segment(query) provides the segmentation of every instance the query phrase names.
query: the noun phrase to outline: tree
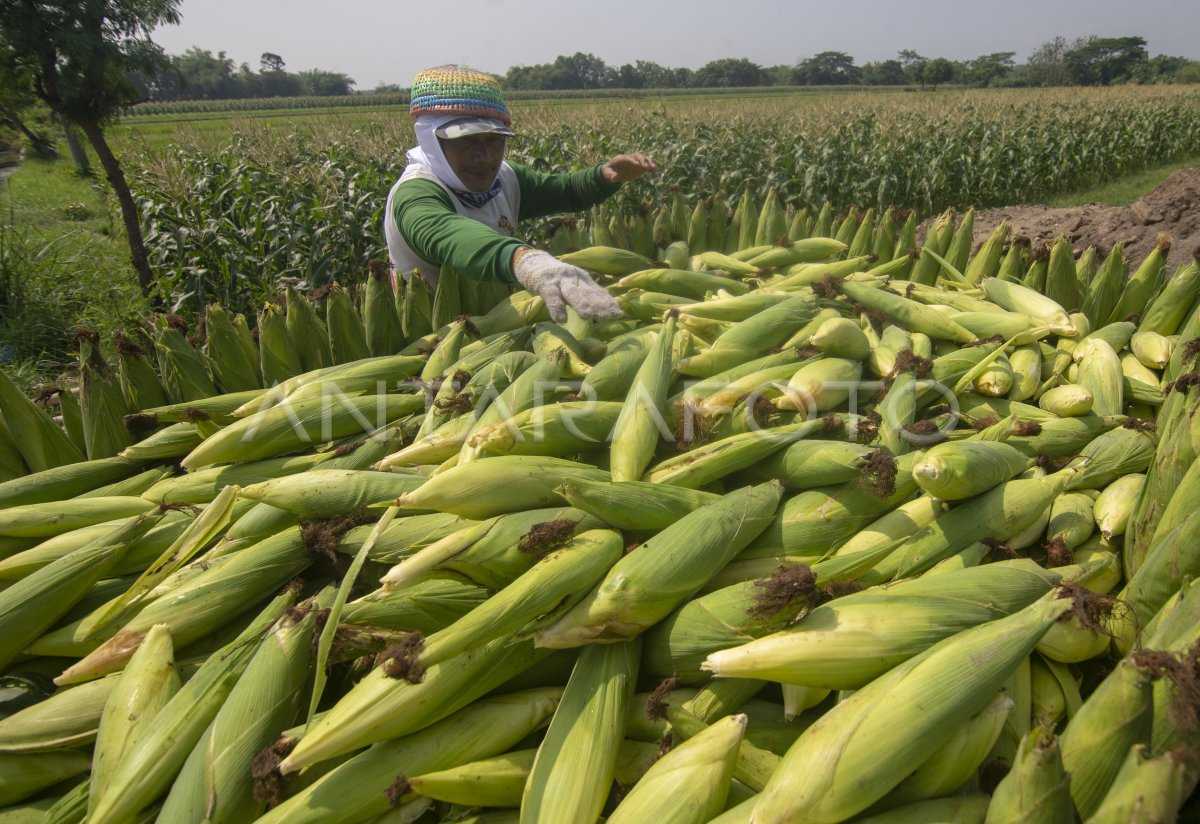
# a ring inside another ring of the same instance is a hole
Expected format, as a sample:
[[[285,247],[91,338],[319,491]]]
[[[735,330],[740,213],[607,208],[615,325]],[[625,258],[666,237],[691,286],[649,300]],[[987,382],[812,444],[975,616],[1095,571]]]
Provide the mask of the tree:
[[[1148,62],[1148,55],[1145,39],[1137,36],[1106,38],[1090,37],[1083,40],[1064,53],[1063,60],[1073,82],[1080,85],[1107,85],[1132,79],[1136,72]]]
[[[555,59],[553,66],[555,73],[553,80],[556,84],[550,88],[575,89],[594,89],[615,85],[616,73],[608,67],[603,60],[590,53],[578,52],[571,56],[561,55]]]
[[[766,85],[767,77],[762,67],[745,58],[725,58],[708,62],[695,73],[694,84],[699,87],[737,87]]]
[[[922,82],[927,85],[935,86],[952,81],[955,75],[955,64],[946,58],[935,58],[926,62],[922,69]]]
[[[262,73],[277,72],[283,72],[285,68],[285,61],[280,55],[269,52],[263,52],[260,57],[260,70]]]
[[[634,64],[622,64],[618,71],[618,85],[620,88],[633,89],[643,88],[645,85],[645,79]]]
[[[964,79],[969,83],[980,86],[986,86],[991,85],[1005,78],[1011,74],[1015,66],[1014,60],[1015,52],[996,52],[982,55],[967,63],[964,74]]]
[[[910,84],[918,84],[923,82],[923,75],[924,65],[928,59],[912,49],[905,49],[898,52],[898,59],[902,67],[906,80]]]
[[[878,62],[869,62],[863,65],[861,72],[863,83],[869,85],[903,85],[908,81],[902,65],[899,60],[887,60]]]
[[[835,51],[824,51],[800,62],[797,68],[797,75],[800,82],[805,85],[841,85],[861,82],[861,71],[854,63],[853,57],[843,52]]]
[[[16,65],[11,59],[7,59],[7,47],[0,42],[0,124],[21,133],[26,139],[35,155],[47,159],[55,158],[58,154],[53,141],[30,126],[26,116],[36,103],[36,97],[34,93],[32,72]]]
[[[6,44],[10,71],[26,71],[32,74],[35,93],[54,113],[82,130],[96,153],[120,205],[133,265],[143,293],[150,293],[153,280],[139,222],[138,210],[120,164],[107,142],[103,129],[123,108],[137,102],[139,92],[130,77],[137,73],[152,75],[164,64],[164,53],[149,37],[156,26],[179,23],[178,0],[0,0],[0,40]]]
[[[768,85],[777,86],[795,85],[796,81],[796,71],[794,66],[784,65],[775,65],[764,69]]]
[[[1025,74],[1030,85],[1041,86],[1068,85],[1071,81],[1071,74],[1064,57],[1072,47],[1064,37],[1058,36],[1038,47],[1031,53],[1026,65]]]
[[[342,73],[315,69],[311,69],[301,72],[297,75],[301,94],[316,96],[327,96],[348,95],[352,93],[355,83],[354,79]]]

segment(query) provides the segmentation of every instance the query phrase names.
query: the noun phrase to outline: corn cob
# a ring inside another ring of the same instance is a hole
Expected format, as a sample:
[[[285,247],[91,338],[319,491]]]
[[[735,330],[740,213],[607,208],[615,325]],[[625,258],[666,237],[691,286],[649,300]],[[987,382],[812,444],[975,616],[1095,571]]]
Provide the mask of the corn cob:
[[[1094,397],[1093,408],[1097,415],[1120,415],[1124,408],[1124,380],[1119,358],[1114,349],[1101,339],[1094,339],[1080,349],[1086,350],[1080,354],[1078,383],[1090,391]]]
[[[1060,578],[1041,569],[1031,562],[1022,560],[995,563],[903,582],[841,597],[815,608],[791,628],[709,655],[702,668],[722,678],[735,677],[758,678],[827,689],[856,689],[940,641],[966,629],[1017,612],[1045,594]],[[896,615],[910,616],[900,621]]]
[[[1038,399],[1038,405],[1043,409],[1055,415],[1062,417],[1075,417],[1088,414],[1093,411],[1094,399],[1093,393],[1088,387],[1077,384],[1064,384],[1045,391]]]
[[[183,475],[164,479],[150,487],[142,496],[144,500],[158,504],[202,504],[210,502],[225,486],[236,485],[244,487],[316,468],[333,457],[333,453],[320,453],[268,459],[244,464],[209,467]]]
[[[760,356],[784,342],[813,317],[818,310],[813,300],[804,294],[774,305],[735,325],[720,335],[709,349],[702,353],[686,359],[677,365],[677,372],[697,377],[709,377]]]
[[[290,590],[271,601],[239,636],[211,656],[154,717],[134,747],[126,751],[110,778],[102,794],[91,808],[87,821],[93,824],[132,816],[149,805],[165,792],[191,751],[221,707],[236,682],[251,661],[259,638],[294,603],[295,593]]]
[[[332,365],[368,358],[372,353],[368,346],[363,322],[348,293],[344,288],[335,282],[331,286],[325,297],[325,322],[328,333]]]
[[[262,805],[253,798],[251,782],[252,758],[270,742],[279,728],[292,722],[300,708],[302,692],[311,663],[317,611],[333,602],[333,589],[329,588],[277,620],[263,638],[220,709],[189,754],[164,801],[159,816],[165,821],[244,821],[262,812]]]
[[[1118,478],[1103,489],[1094,504],[1094,519],[1101,534],[1107,541],[1124,534],[1135,504],[1145,480],[1145,474],[1134,473]]]
[[[545,738],[539,747],[521,801],[521,817],[528,824],[563,821],[590,822],[597,820],[602,810],[615,768],[621,739],[620,722],[630,704],[640,656],[640,642],[635,639],[621,644],[589,646],[581,652]],[[584,780],[567,780],[566,774],[582,775]]]
[[[66,433],[40,408],[26,397],[7,375],[0,372],[0,413],[12,445],[19,451],[29,471],[35,473],[84,460],[82,453],[71,441]]]
[[[297,351],[293,346],[289,336],[285,316],[280,307],[272,303],[267,303],[258,315],[259,346],[259,364],[264,383],[267,387],[279,384],[304,371]]]
[[[134,654],[124,672],[115,677],[118,681],[100,718],[85,811],[93,808],[106,790],[113,775],[126,753],[133,751],[148,731],[156,715],[179,690],[181,682],[175,667],[173,643],[168,628],[160,624],[150,630],[138,652]]]
[[[952,795],[972,779],[994,746],[1014,705],[1012,699],[1002,690],[983,710],[965,722],[945,744],[887,796],[886,804],[903,804]]]
[[[637,635],[661,619],[698,590],[753,539],[767,524],[779,502],[781,487],[774,483],[740,489],[709,505],[701,507],[653,537],[614,565],[605,578],[584,600],[550,626],[535,634],[536,643],[542,647],[567,648],[595,641],[612,642]]]
[[[864,461],[873,450],[871,446],[845,441],[810,439],[804,439],[791,444],[749,467],[743,474],[747,479],[760,482],[773,479],[781,481],[788,489],[807,489],[846,483],[854,480],[860,476]]]
[[[186,402],[208,397],[218,393],[210,375],[210,365],[207,357],[192,346],[185,336],[183,322],[178,316],[158,317],[155,344],[158,370],[168,397],[174,403]]]
[[[981,285],[987,298],[1007,310],[1028,315],[1057,334],[1069,337],[1077,336],[1077,330],[1063,306],[1055,301],[1026,286],[991,278],[983,280]]]
[[[884,290],[843,280],[840,287],[844,294],[852,301],[871,310],[882,312],[904,328],[923,333],[934,339],[969,343],[975,340],[975,335],[946,316],[917,302]]]
[[[114,334],[114,344],[117,355],[117,375],[127,406],[131,409],[143,409],[166,404],[168,400],[164,389],[153,366],[148,359],[145,349],[141,342],[143,338],[139,335],[139,342],[135,342],[121,332]]]
[[[142,462],[119,457],[113,457],[90,461],[79,461],[32,473],[0,483],[0,509],[13,507],[55,502],[80,495],[105,485],[128,478],[139,472],[146,465]]]
[[[1151,688],[1149,675],[1133,659],[1125,658],[1099,685],[1067,725],[1060,739],[1063,766],[1070,777],[1070,793],[1076,810],[1085,821],[1096,812],[1118,773],[1131,746],[1148,741],[1151,731]]]
[[[370,353],[377,356],[396,353],[402,348],[404,335],[396,307],[396,297],[393,291],[391,277],[386,266],[380,263],[371,262],[366,282],[363,301],[363,319],[365,343]]]
[[[79,337],[80,379],[80,408],[83,440],[86,454],[92,460],[114,456],[130,443],[130,435],[123,422],[124,417],[128,410],[123,394],[116,378],[100,354],[95,337],[82,332]]]
[[[665,528],[701,506],[717,501],[720,497],[712,493],[669,485],[638,482],[609,483],[584,479],[565,480],[558,493],[571,505],[587,512],[614,528],[624,530],[657,531]]]
[[[230,392],[260,388],[262,384],[257,361],[257,353],[247,347],[247,342],[229,314],[218,304],[209,304],[205,311],[205,338],[204,352],[213,368],[213,376],[223,391]],[[145,404],[150,406],[159,404]]]
[[[658,442],[666,425],[664,418],[667,396],[672,374],[671,346],[675,331],[675,318],[669,316],[658,335],[657,341],[650,347],[646,358],[637,373],[613,429],[610,450],[610,464],[613,481],[638,481],[652,459]]]
[[[1101,804],[1088,820],[1089,824],[1105,824],[1138,820],[1151,821],[1168,821],[1177,820],[1180,810],[1195,788],[1197,781],[1197,768],[1184,751],[1169,751],[1156,754],[1147,746],[1139,744],[1132,747]]]
[[[1200,285],[1200,264],[1193,254],[1193,259],[1187,264],[1179,269],[1164,285],[1160,292],[1155,296],[1147,307],[1138,327],[1139,331],[1150,331],[1165,335],[1171,335],[1177,332],[1187,316],[1190,307],[1194,305]]]
[[[122,668],[155,624],[167,624],[176,644],[182,647],[224,625],[296,576],[313,562],[314,556],[305,544],[299,527],[292,527],[232,556],[222,564],[213,566],[186,583],[151,602],[107,641],[80,661],[67,668],[56,680],[61,684],[78,683]]]
[[[1060,683],[1050,671],[1046,664],[1046,659],[1039,656],[1031,657],[1030,676],[1032,716],[1032,724],[1052,731],[1066,712],[1066,698]]]
[[[1059,237],[1051,248],[1048,264],[1046,286],[1046,295],[1069,312],[1079,310],[1083,300],[1072,249],[1070,242],[1064,237]]]
[[[810,415],[835,409],[843,405],[852,394],[857,394],[857,386],[862,374],[862,364],[858,361],[832,357],[818,359],[801,366],[792,376],[782,394],[774,403],[780,409],[805,412]]]
[[[952,501],[973,497],[1009,480],[1028,468],[1029,460],[1022,452],[1002,442],[965,441],[937,445],[927,451],[912,469],[913,478],[923,491],[936,498]]]
[[[1063,769],[1058,742],[1052,733],[1042,728],[1035,728],[1021,740],[1013,767],[996,788],[987,807],[986,824],[1053,824],[1072,820],[1074,814],[1069,789],[1069,779]]]
[[[952,737],[958,725],[984,708],[1017,665],[1026,658],[1041,635],[1071,606],[1071,601],[1051,593],[1015,614],[954,635],[897,667],[835,706],[800,737],[759,797],[751,819],[762,824],[802,819],[813,822],[838,822],[861,812],[898,785],[911,772],[913,763],[921,763]],[[917,696],[921,697],[921,712],[913,712]],[[795,782],[795,775],[806,775],[804,782]]]
[[[325,323],[321,320],[311,302],[302,296],[294,288],[288,288],[285,294],[286,310],[286,325],[288,336],[298,355],[301,368],[306,371],[322,368],[332,364],[328,332]]]
[[[1154,247],[1126,282],[1114,307],[1108,316],[1107,322],[1129,320],[1133,317],[1140,317],[1153,294],[1157,291],[1164,266],[1166,256],[1170,249],[1170,238],[1165,235],[1160,235]]]

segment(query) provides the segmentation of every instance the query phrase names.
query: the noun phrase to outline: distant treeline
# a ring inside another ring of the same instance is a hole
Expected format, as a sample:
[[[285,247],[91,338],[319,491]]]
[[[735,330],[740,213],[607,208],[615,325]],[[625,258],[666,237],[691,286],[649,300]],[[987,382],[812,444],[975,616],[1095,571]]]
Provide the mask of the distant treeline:
[[[739,88],[779,86],[936,86],[941,85],[1027,87],[1200,82],[1200,61],[1169,55],[1150,56],[1145,38],[1134,36],[1105,38],[1090,36],[1071,41],[1059,36],[1036,49],[1025,63],[1018,64],[1012,51],[989,53],[967,60],[927,57],[912,50],[901,50],[895,59],[857,64],[849,53],[828,50],[788,65],[762,66],[744,57],[713,60],[698,69],[665,66],[645,59],[613,67],[592,53],[563,54],[550,63],[514,66],[498,78],[509,91],[576,91]],[[245,63],[239,65],[225,53],[195,48],[168,58],[166,68],[152,77],[135,78],[147,101],[218,100],[330,97],[354,94],[355,80],[342,73],[317,69],[289,72],[281,55],[264,51],[257,71]],[[362,96],[405,95],[408,90],[398,84],[382,84]]]

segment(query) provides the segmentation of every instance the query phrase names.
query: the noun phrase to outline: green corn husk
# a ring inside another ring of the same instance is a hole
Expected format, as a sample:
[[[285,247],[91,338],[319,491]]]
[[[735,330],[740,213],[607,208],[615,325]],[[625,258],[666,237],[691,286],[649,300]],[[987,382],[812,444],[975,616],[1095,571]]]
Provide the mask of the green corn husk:
[[[400,351],[404,344],[404,334],[396,307],[396,297],[393,291],[391,276],[387,267],[382,264],[369,265],[369,272],[364,291],[362,313],[366,346],[370,353],[377,356],[392,354]]]
[[[1080,471],[1068,486],[1070,490],[1091,489],[1102,489],[1123,475],[1147,471],[1155,454],[1156,440],[1152,433],[1125,427],[1117,427],[1096,437],[1080,453],[1082,464]]]
[[[7,375],[0,371],[0,414],[12,444],[20,453],[30,472],[35,473],[84,460],[82,453],[72,442],[64,430],[56,425],[47,413],[31,401],[11,380]]]
[[[326,367],[332,364],[328,332],[324,323],[317,314],[312,303],[293,288],[288,288],[285,293],[286,313],[286,327],[289,338],[298,355],[301,367],[305,372]]]
[[[205,313],[205,339],[204,351],[213,369],[213,377],[225,393],[261,388],[262,384],[257,361],[257,354],[252,348],[248,349],[246,341],[230,316],[222,306],[216,303],[207,305]]]
[[[829,356],[861,360],[866,358],[869,353],[869,343],[861,328],[853,320],[838,317],[827,320],[819,326],[810,340],[810,344]]]
[[[81,494],[75,497],[83,498],[139,496],[157,482],[172,476],[174,472],[171,467],[155,467],[144,471],[125,479],[113,482]]]
[[[987,808],[986,824],[1061,824],[1075,819],[1069,789],[1069,778],[1063,769],[1058,740],[1051,732],[1042,728],[1034,728],[1022,739],[1012,768],[996,787]]]
[[[1163,822],[1179,820],[1180,811],[1196,786],[1198,775],[1195,762],[1186,751],[1170,751],[1155,755],[1146,745],[1135,745],[1130,750],[1102,803],[1088,820],[1089,824],[1117,824],[1134,821]]]
[[[1093,514],[1098,529],[1105,539],[1109,540],[1124,534],[1135,505],[1146,479],[1145,474],[1134,473],[1118,478],[1103,489],[1094,504]]]
[[[465,442],[473,453],[482,457],[501,455],[533,455],[553,457],[573,456],[603,448],[620,416],[622,404],[611,402],[580,401],[544,405],[528,410],[491,426],[480,429]]]
[[[564,546],[541,559],[526,572],[483,604],[451,626],[425,639],[416,666],[424,668],[441,662],[491,641],[534,626],[543,625],[569,610],[595,585],[621,556],[624,549],[620,534],[609,530],[594,530],[579,534]],[[387,575],[381,580],[386,587],[390,583]]]
[[[265,810],[252,794],[252,761],[261,749],[271,743],[278,730],[292,722],[300,711],[307,674],[311,668],[318,609],[329,607],[333,599],[333,588],[327,588],[310,603],[289,611],[270,628],[216,715],[186,759],[163,804],[159,820],[176,822],[239,822],[253,819]]]
[[[1024,453],[1005,443],[997,441],[961,441],[936,445],[924,453],[923,457],[913,465],[912,474],[917,485],[929,495],[944,500],[955,501],[973,497],[1010,480],[1028,468],[1029,460]]]
[[[1010,227],[1007,221],[1001,221],[966,264],[964,268],[959,266],[968,284],[977,284],[984,278],[996,276],[1000,267],[1004,245],[1009,235]]]
[[[821,419],[735,434],[703,445],[674,457],[669,458],[650,468],[645,477],[648,482],[693,488],[699,488],[732,474],[748,468],[791,443],[813,435],[845,428],[841,418],[827,417]]]
[[[461,291],[461,278],[458,271],[444,264],[440,269],[434,292],[431,308],[431,324],[434,329],[439,329],[450,323],[463,314]]]
[[[999,738],[1006,720],[1014,708],[1014,701],[1002,690],[981,712],[966,721],[945,744],[887,796],[886,804],[903,804],[952,795],[971,781]]]
[[[112,777],[126,753],[134,751],[150,729],[156,715],[180,689],[181,681],[175,666],[172,640],[167,626],[159,625],[152,628],[124,671],[115,677],[118,681],[100,718],[90,781],[87,793],[87,809],[92,809],[106,790]]]
[[[372,816],[384,814],[390,807],[388,790],[401,778],[443,770],[507,752],[550,719],[559,700],[562,689],[538,689],[483,699],[417,732],[378,744],[326,772],[258,820],[260,824],[347,824],[373,820]]]
[[[1007,310],[1027,315],[1034,318],[1037,322],[1047,327],[1055,334],[1074,337],[1078,332],[1064,307],[1052,299],[1025,285],[988,278],[981,283],[986,298]]]
[[[3,415],[0,415],[0,484],[27,475],[29,471],[20,452],[13,440],[12,436],[4,422]],[[72,438],[72,443],[79,449],[79,444]]]
[[[775,402],[776,408],[805,412],[810,416],[835,409],[844,405],[862,376],[862,362],[840,358],[820,358],[802,365],[793,373],[781,395]]]
[[[115,688],[119,676],[112,676],[72,688],[59,690],[47,698],[0,720],[0,753],[32,753],[89,746],[97,735],[98,725],[107,700]]]
[[[1097,810],[1117,775],[1131,747],[1150,740],[1152,709],[1150,676],[1138,666],[1134,659],[1122,660],[1086,700],[1064,730],[1060,738],[1063,767],[1070,776],[1070,793],[1076,810],[1085,821]]]
[[[265,386],[275,386],[305,371],[301,364],[298,352],[293,346],[288,332],[285,314],[280,307],[272,303],[267,303],[259,313],[257,326],[259,333],[259,366]]]
[[[744,321],[735,324],[719,336],[710,348],[701,353],[685,359],[675,366],[679,373],[696,377],[709,377],[760,356],[782,344],[816,315],[818,308],[812,297],[801,294],[765,309]]]
[[[285,775],[377,742],[399,737],[423,729],[452,714],[529,667],[545,656],[528,642],[500,639],[429,669],[421,682],[416,684],[389,676],[387,664],[377,667],[361,680],[326,713],[315,720],[297,746],[279,767]]]
[[[929,822],[954,822],[954,824],[984,824],[989,801],[988,796],[976,793],[970,793],[944,798],[917,802],[884,812],[855,819],[858,824],[929,824]]]
[[[1095,529],[1095,521],[1093,515],[1094,503],[1090,495],[1077,492],[1067,492],[1056,497],[1050,509],[1050,516],[1046,531],[1046,546],[1052,545],[1063,551],[1073,550],[1083,545],[1091,536]]]
[[[407,778],[407,789],[418,796],[469,807],[518,807],[537,749],[523,749],[444,770]]]
[[[44,818],[32,819],[39,824],[77,824],[85,819],[87,812],[87,804],[89,781],[85,779],[74,787],[71,791],[56,799],[43,799],[41,803],[44,804],[51,800],[54,802],[45,809]],[[15,815],[10,810],[9,815]],[[0,821],[6,820],[0,816]]]
[[[23,801],[53,786],[87,772],[89,765],[89,759],[86,753],[67,751],[17,755],[0,755],[0,804],[6,807]]]
[[[235,420],[241,408],[270,397],[270,393],[260,389],[254,389],[211,396],[187,402],[169,404],[164,406],[142,409],[139,414],[154,424],[186,422],[224,426]]]
[[[1148,302],[1158,288],[1164,266],[1166,256],[1170,249],[1170,238],[1165,234],[1159,236],[1155,246],[1125,283],[1114,308],[1108,316],[1107,322],[1123,321],[1142,316]]]
[[[743,474],[747,479],[760,482],[774,479],[780,481],[789,489],[808,489],[847,483],[860,477],[864,461],[875,448],[870,446],[846,441],[811,439],[804,439],[790,445],[748,468]]]
[[[204,504],[212,501],[221,490],[230,485],[236,485],[244,488],[280,477],[308,471],[316,468],[333,457],[333,453],[321,453],[269,459],[242,464],[207,467],[198,471],[160,481],[143,493],[142,498],[156,504]]]
[[[457,573],[437,572],[424,579],[400,590],[379,589],[346,604],[342,614],[342,624],[400,630],[429,634],[445,628],[485,602],[491,596],[489,591]]]
[[[150,360],[147,355],[144,337],[139,334],[137,343],[121,332],[114,334],[114,346],[117,358],[117,376],[128,408],[138,410],[168,404],[167,395]]]
[[[352,515],[370,505],[382,503],[419,487],[425,480],[423,476],[397,473],[383,473],[362,469],[326,469],[322,468],[257,483],[242,489],[241,493],[246,498],[270,505],[304,519],[318,519]]]
[[[841,485],[803,491],[787,499],[769,526],[745,553],[745,558],[781,555],[812,556],[819,557],[834,549],[878,518],[911,498],[917,488],[911,469],[921,453],[909,453],[894,460],[895,476],[890,489],[875,487],[869,463],[860,478]],[[878,451],[880,463],[893,465],[884,451]]]
[[[221,564],[212,566],[191,580],[150,603],[93,652],[69,667],[55,681],[60,684],[76,683],[120,669],[139,646],[149,629],[156,624],[167,624],[177,646],[182,647],[205,636],[256,605],[308,567],[315,559],[306,545],[299,527],[292,527],[231,556]]]
[[[1009,358],[1009,362],[1013,377],[1013,384],[1008,395],[1009,400],[1022,401],[1030,400],[1036,395],[1041,384],[1041,353],[1036,345],[1026,345],[1019,348],[1013,352]]]
[[[1045,294],[1069,312],[1079,310],[1083,300],[1071,244],[1065,237],[1059,237],[1051,248],[1048,266]]]
[[[1026,435],[1032,428],[1023,422],[1020,430],[1013,429],[1005,441],[1033,458],[1043,455],[1051,457],[1066,457],[1077,453],[1101,434],[1121,425],[1126,419],[1119,416],[1102,416],[1090,413],[1085,415],[1068,418],[1046,418],[1030,420],[1022,413],[1020,417],[1030,422],[1037,431]],[[997,426],[1008,426],[1003,421]]]
[[[582,398],[600,401],[621,401],[626,397],[645,358],[647,350],[647,341],[641,336],[626,339],[617,344],[610,344],[607,354],[588,373],[582,381],[579,394]]]
[[[641,646],[638,638],[621,644],[587,646],[580,654],[546,735],[538,749],[521,801],[521,817],[528,824],[551,824],[566,821],[588,824],[597,820],[602,812],[615,771],[622,738],[621,720],[626,714],[637,677]],[[583,775],[585,780],[574,780]]]
[[[237,681],[253,658],[260,639],[269,628],[295,602],[295,592],[290,590],[272,600],[235,639],[211,655],[157,714],[134,748],[127,751],[112,775],[105,790],[92,809],[88,819],[91,824],[123,820],[150,805],[168,788],[197,742],[223,705]]]
[[[679,406],[678,437],[686,441],[692,438],[697,428],[703,428],[708,421],[716,421],[729,416],[740,403],[753,399],[769,400],[777,397],[786,389],[787,383],[800,369],[817,361],[813,359],[796,360],[789,357],[786,362],[772,365],[738,377],[709,393],[709,388],[716,385],[717,377],[686,388]],[[793,350],[785,349],[783,353],[790,354]]]
[[[1163,368],[1170,362],[1174,344],[1172,340],[1156,332],[1139,330],[1132,337],[1130,343],[1131,352],[1137,361],[1148,370],[1159,370]]]
[[[771,483],[730,492],[718,502],[699,508],[659,533],[615,564],[598,587],[557,622],[534,635],[540,647],[567,648],[597,641],[612,642],[635,636],[666,616],[679,604],[696,593],[718,571],[730,561],[768,524],[781,497],[781,485]]]
[[[112,457],[89,461],[80,461],[29,474],[0,483],[0,509],[22,506],[56,502],[75,497],[105,485],[126,479],[141,471],[146,466],[143,462],[122,457]]]
[[[85,449],[88,459],[93,460],[114,456],[131,443],[130,435],[124,424],[124,416],[129,411],[116,377],[101,356],[98,347],[89,338],[81,336],[79,340],[80,374],[80,409]]]
[[[1055,415],[1062,417],[1076,417],[1089,414],[1093,411],[1094,399],[1092,391],[1086,387],[1079,384],[1065,384],[1046,390],[1038,400],[1038,405],[1043,409]]]
[[[681,487],[641,482],[612,483],[582,479],[573,479],[565,482],[557,491],[572,506],[587,512],[615,529],[639,531],[656,531],[664,529],[700,507],[719,500],[720,496],[712,493]]]
[[[398,291],[395,297],[398,313],[400,317],[403,338],[410,342],[408,346],[422,337],[435,331],[432,325],[432,298],[429,285],[421,275],[415,271],[403,277],[403,289]]]
[[[78,550],[51,563],[0,591],[0,639],[0,667],[6,667],[25,646],[55,624],[64,615],[102,578],[116,565],[128,550],[130,543],[147,532],[162,517],[159,513],[146,515],[122,524]]]
[[[608,472],[558,458],[535,456],[495,456],[454,467],[429,479],[414,491],[400,495],[395,503],[403,509],[432,509],[478,519],[504,513],[560,504],[562,500],[555,490],[565,482],[574,479],[605,481],[609,479]]]
[[[1173,527],[1157,533],[1144,558],[1117,597],[1124,607],[1114,614],[1111,621],[1116,644],[1124,652],[1132,647],[1140,628],[1144,627],[1178,589],[1186,578],[1196,576],[1200,571],[1200,546],[1197,542],[1200,535],[1200,514],[1193,509]]]
[[[692,300],[702,300],[707,292],[723,291],[733,295],[740,295],[749,291],[749,285],[739,280],[707,272],[701,272],[660,268],[647,268],[621,278],[615,285],[616,289],[623,290],[640,289]]]
[[[709,203],[703,198],[697,200],[696,204],[690,216],[688,232],[686,239],[689,249],[699,252],[709,247],[707,239],[709,216],[708,212]]]
[[[1099,415],[1120,415],[1124,408],[1124,384],[1123,373],[1118,355],[1106,342],[1100,339],[1094,339],[1087,344],[1084,352],[1080,352],[1078,383],[1088,389],[1093,395],[1093,411]]]
[[[210,376],[211,371],[208,358],[188,341],[180,327],[181,321],[175,316],[156,319],[155,347],[159,373],[169,399],[174,403],[188,402],[219,394]]]
[[[946,246],[944,255],[952,266],[957,270],[961,272],[966,269],[973,246],[973,234],[975,218],[974,209],[968,209],[954,229]],[[945,230],[949,230],[951,226],[947,226]]]
[[[1031,720],[1033,725],[1053,730],[1066,713],[1066,696],[1059,681],[1049,669],[1046,663],[1047,659],[1035,655],[1030,661],[1030,693],[1032,713]]]
[[[976,339],[976,335],[953,321],[947,316],[922,304],[891,292],[868,285],[842,281],[841,290],[851,300],[869,309],[881,312],[906,329],[923,333],[934,339],[970,343]]]
[[[1171,335],[1177,332],[1200,293],[1200,264],[1194,256],[1192,261],[1182,267],[1166,282],[1161,290],[1148,305],[1137,330],[1144,332],[1155,332],[1162,335]]]
[[[849,539],[841,543],[834,554],[840,557],[879,548],[893,541],[908,537],[932,523],[945,509],[944,504],[930,496],[921,496],[898,506],[862,528]]]
[[[747,719],[745,715],[731,715],[719,721],[672,750],[652,766],[607,819],[610,824],[631,824],[649,821],[668,822],[672,824],[701,824],[712,819],[724,809]]]
[[[912,764],[924,762],[953,736],[959,725],[983,710],[1019,663],[1025,659],[1046,629],[1071,606],[1069,601],[1050,594],[1015,614],[954,635],[897,667],[836,705],[798,739],[756,802],[752,819],[763,824],[800,820],[816,824],[840,822],[862,811],[894,789],[912,770]]]
[[[658,334],[657,341],[649,348],[624,401],[612,432],[610,451],[610,468],[613,482],[638,481],[651,461],[665,425],[666,400],[672,376],[672,357],[671,348],[675,333],[675,317],[669,316]]]
[[[944,639],[975,626],[1012,614],[1037,600],[1059,581],[1059,576],[1025,560],[994,563],[901,582],[842,597],[816,607],[792,627],[709,655],[702,668],[722,678],[755,678],[829,689],[856,689]]]
[[[332,364],[346,363],[366,358],[373,354],[368,345],[366,333],[363,322],[348,293],[344,288],[335,282],[331,286],[325,298],[325,321],[328,332]]]
[[[908,538],[864,578],[874,582],[906,577],[923,572],[935,563],[979,541],[1009,541],[1039,522],[1043,514],[1048,514],[1046,503],[1062,492],[1075,473],[1068,470],[1039,478],[1018,478],[1000,485],[974,499],[970,499],[940,515],[933,523]]]
[[[559,257],[564,262],[598,273],[618,277],[653,268],[653,261],[627,249],[610,246],[593,246]]]

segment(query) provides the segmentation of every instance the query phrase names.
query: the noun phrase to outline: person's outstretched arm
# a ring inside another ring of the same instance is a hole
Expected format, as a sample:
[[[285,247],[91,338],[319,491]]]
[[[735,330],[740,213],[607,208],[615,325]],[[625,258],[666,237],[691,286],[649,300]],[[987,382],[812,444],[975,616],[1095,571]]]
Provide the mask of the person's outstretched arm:
[[[564,173],[542,172],[521,164],[511,164],[517,176],[521,191],[521,220],[560,213],[585,210],[604,201],[618,190],[622,183],[633,180],[656,170],[654,163],[643,154],[617,155],[607,162],[587,169]]]

